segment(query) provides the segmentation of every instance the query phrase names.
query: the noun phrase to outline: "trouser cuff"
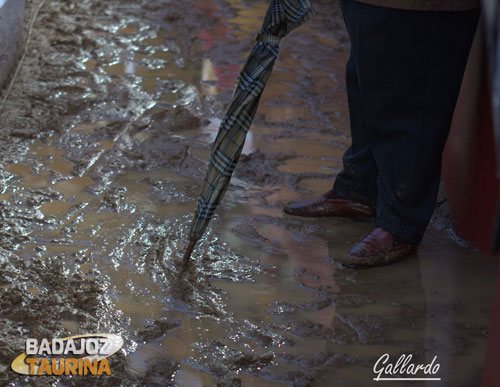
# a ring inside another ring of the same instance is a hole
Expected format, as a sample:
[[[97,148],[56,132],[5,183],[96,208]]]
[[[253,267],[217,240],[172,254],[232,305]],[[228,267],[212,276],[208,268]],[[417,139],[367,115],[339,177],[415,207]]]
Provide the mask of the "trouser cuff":
[[[332,193],[354,202],[363,204],[370,207],[374,209],[376,208],[376,204],[375,200],[370,199],[369,196],[364,193],[362,187],[358,186],[356,183],[352,182],[340,175],[335,179],[335,181],[332,189]]]

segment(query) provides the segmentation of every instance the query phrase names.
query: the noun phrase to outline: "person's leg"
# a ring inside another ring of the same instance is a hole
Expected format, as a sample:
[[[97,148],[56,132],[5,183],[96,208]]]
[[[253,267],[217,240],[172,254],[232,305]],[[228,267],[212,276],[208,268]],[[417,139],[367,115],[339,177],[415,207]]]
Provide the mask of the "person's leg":
[[[376,181],[378,173],[375,161],[372,155],[370,143],[368,137],[362,103],[362,98],[359,87],[356,65],[352,51],[346,66],[346,79],[352,143],[343,156],[343,169],[337,176],[334,183],[331,196],[337,195],[369,206],[375,209],[377,201],[377,186]]]
[[[412,244],[419,244],[434,209],[440,178],[442,152],[445,144],[469,52],[478,21],[479,11],[441,12],[406,11],[367,5],[349,0],[344,0],[344,13],[351,41],[363,103],[363,110],[372,153],[378,167],[377,225],[403,241]]]
[[[347,217],[374,216],[377,202],[377,168],[370,149],[362,106],[362,98],[359,87],[357,71],[354,56],[352,52],[346,66],[346,82],[349,107],[352,144],[343,156],[343,169],[336,177],[332,190],[315,199],[297,202],[289,204],[284,207],[284,212],[291,215],[306,217],[322,217],[326,216],[339,217]]]
[[[345,256],[336,258],[346,265],[362,267],[389,264],[411,253],[420,242],[433,211],[439,187],[442,153],[448,134],[454,109],[479,16],[479,10],[454,12],[432,12],[399,10],[368,5],[350,0],[342,0],[344,15],[352,45],[352,52],[355,60],[367,132],[372,154],[377,166],[377,217],[375,229],[360,240]]]

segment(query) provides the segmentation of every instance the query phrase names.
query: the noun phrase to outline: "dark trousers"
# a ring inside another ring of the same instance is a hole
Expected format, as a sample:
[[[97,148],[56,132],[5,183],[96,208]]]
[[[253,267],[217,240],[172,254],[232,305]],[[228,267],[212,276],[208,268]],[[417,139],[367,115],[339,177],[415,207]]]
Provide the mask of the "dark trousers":
[[[479,10],[444,12],[399,10],[368,5],[349,0],[342,0],[343,15],[351,41],[351,52],[346,71],[346,76],[351,128],[352,144],[343,157],[343,169],[338,175],[334,184],[333,193],[371,206],[377,210],[376,226],[384,228],[407,243],[419,243],[432,214],[439,189],[442,153],[449,131],[453,113],[479,16]]]

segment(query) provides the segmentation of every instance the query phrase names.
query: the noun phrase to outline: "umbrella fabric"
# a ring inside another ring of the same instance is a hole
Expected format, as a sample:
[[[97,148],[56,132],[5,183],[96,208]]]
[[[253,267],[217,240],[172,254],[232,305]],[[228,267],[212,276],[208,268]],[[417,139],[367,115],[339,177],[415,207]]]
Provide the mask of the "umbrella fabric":
[[[214,143],[209,161],[208,168],[202,186],[190,231],[191,248],[196,240],[201,237],[214,213],[228,186],[232,174],[242,150],[246,136],[256,112],[259,100],[266,83],[270,75],[278,54],[280,39],[315,15],[309,0],[272,0],[265,17],[261,31],[257,37],[257,43],[253,48],[236,82],[232,101],[224,118],[221,123],[218,134]]]

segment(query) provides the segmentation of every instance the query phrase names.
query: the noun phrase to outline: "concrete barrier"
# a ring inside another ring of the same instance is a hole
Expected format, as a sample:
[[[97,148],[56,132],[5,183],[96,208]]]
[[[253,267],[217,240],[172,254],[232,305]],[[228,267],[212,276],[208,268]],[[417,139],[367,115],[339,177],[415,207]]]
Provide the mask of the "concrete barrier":
[[[15,64],[22,50],[23,44],[23,32],[25,0],[0,0],[0,86],[3,86]]]

